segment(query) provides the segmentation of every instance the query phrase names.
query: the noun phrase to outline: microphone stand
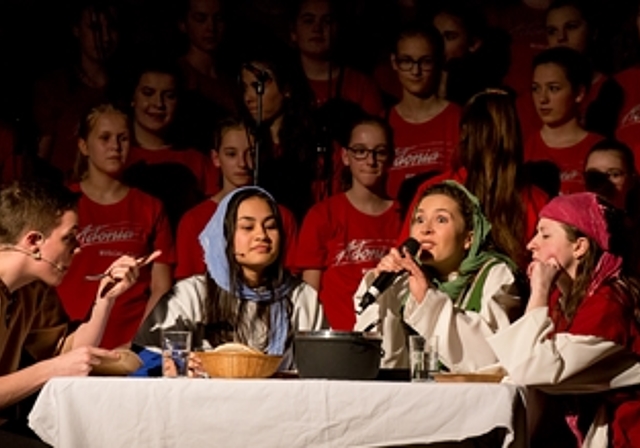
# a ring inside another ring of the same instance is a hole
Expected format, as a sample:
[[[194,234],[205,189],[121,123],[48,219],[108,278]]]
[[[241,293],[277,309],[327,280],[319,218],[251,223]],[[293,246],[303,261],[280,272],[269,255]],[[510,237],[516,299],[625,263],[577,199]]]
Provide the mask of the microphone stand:
[[[250,85],[255,89],[257,97],[257,116],[255,120],[256,124],[255,123],[256,128],[254,136],[254,170],[253,175],[254,181],[254,185],[258,185],[259,181],[259,165],[261,146],[261,133],[263,122],[263,98],[265,90],[265,82],[270,79],[270,75],[265,70],[257,70],[249,63],[246,68],[256,77],[256,81]]]

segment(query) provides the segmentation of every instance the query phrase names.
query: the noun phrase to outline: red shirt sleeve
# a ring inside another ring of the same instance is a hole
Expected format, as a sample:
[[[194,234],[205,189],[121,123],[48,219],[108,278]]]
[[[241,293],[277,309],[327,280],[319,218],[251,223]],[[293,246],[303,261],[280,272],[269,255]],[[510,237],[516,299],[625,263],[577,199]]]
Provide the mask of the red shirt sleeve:
[[[176,264],[175,275],[176,279],[180,279],[204,273],[207,270],[204,262],[204,253],[199,241],[199,236],[217,209],[217,203],[209,199],[207,199],[185,213],[181,219],[177,228],[176,243]]]
[[[296,243],[298,231],[298,226],[295,217],[291,211],[282,205],[279,205],[279,209],[283,223],[283,228],[285,235],[286,241],[284,262],[287,268],[291,268],[294,267]]]
[[[634,315],[626,304],[628,299],[619,291],[615,290],[610,286],[603,286],[585,299],[579,307],[568,330],[572,334],[598,336],[614,342],[622,346],[628,346],[630,334],[630,318]]]
[[[158,214],[156,224],[154,229],[153,248],[155,250],[161,250],[162,254],[156,259],[156,262],[168,264],[174,264],[176,260],[175,252],[173,242],[173,238],[169,222],[163,207],[160,205],[161,208]]]
[[[294,265],[297,269],[322,269],[326,267],[327,261],[327,241],[329,236],[325,233],[330,229],[329,220],[327,213],[326,200],[313,206],[306,215],[301,228],[295,252]]]

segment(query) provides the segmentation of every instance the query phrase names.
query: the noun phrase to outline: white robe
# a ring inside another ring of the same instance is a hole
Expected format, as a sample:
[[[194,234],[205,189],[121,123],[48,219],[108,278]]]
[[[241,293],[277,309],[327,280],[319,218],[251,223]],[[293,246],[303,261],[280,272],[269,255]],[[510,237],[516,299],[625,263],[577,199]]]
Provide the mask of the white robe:
[[[196,275],[177,282],[174,286],[161,300],[151,313],[143,324],[136,338],[136,343],[152,348],[160,346],[160,332],[167,329],[178,330],[185,330],[196,332],[205,319],[205,305],[207,298],[207,283],[205,275]],[[302,281],[291,293],[293,308],[291,320],[294,331],[304,331],[317,330],[325,327],[325,322],[321,304],[318,300],[316,290]],[[210,344],[204,339],[201,348],[206,350],[211,348]],[[285,360],[291,358],[290,347],[288,347],[285,356]],[[254,302],[248,302],[248,306],[255,306]],[[259,340],[263,335],[255,335]],[[265,331],[258,327],[256,331]]]
[[[554,326],[548,315],[548,307],[541,307],[532,310],[508,328],[489,338],[488,342],[502,365],[509,374],[509,379],[519,385],[532,386],[537,390],[552,394],[564,394],[597,392],[640,384],[640,365],[636,355],[614,342],[596,336],[556,333],[551,339],[549,335],[554,331]],[[603,408],[597,416],[588,433],[583,444],[584,448],[603,448],[608,446],[607,419]],[[534,428],[544,409],[537,408],[535,402],[528,406],[530,426]]]
[[[407,278],[403,275],[357,318],[355,329],[362,330],[379,319],[375,329],[382,334],[384,355],[381,366],[387,368],[407,368],[408,364],[407,336],[402,323],[402,319],[426,339],[435,334],[439,337],[439,357],[441,362],[454,372],[474,372],[486,367],[495,365],[497,358],[486,341],[487,337],[509,326],[514,311],[520,308],[520,300],[517,294],[513,272],[505,263],[499,263],[490,267],[482,289],[481,306],[479,312],[466,311],[454,305],[453,300],[445,293],[433,287],[428,289],[420,305],[409,292]],[[372,271],[365,275],[354,297],[356,309],[362,296],[375,278]],[[404,314],[400,316],[403,297],[407,297]],[[470,298],[469,291],[462,301],[462,308]]]

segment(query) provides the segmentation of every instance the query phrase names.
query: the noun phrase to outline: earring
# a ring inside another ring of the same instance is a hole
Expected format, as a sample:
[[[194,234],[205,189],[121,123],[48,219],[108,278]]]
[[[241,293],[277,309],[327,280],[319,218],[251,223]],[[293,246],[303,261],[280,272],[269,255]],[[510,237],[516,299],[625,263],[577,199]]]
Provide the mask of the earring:
[[[32,257],[36,260],[41,260],[42,258],[41,252],[38,249],[37,251],[33,253]]]

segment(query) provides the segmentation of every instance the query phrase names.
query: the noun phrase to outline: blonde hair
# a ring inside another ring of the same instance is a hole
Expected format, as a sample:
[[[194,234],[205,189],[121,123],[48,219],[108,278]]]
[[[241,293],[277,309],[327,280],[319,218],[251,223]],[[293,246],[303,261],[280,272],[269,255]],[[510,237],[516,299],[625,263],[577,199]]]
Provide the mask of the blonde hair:
[[[126,113],[109,103],[103,103],[90,109],[83,117],[80,121],[76,132],[77,140],[87,141],[89,136],[95,127],[100,117],[109,114],[120,115],[129,127],[129,118]],[[80,181],[86,177],[88,169],[88,157],[78,150],[74,164],[73,177],[73,181]]]

